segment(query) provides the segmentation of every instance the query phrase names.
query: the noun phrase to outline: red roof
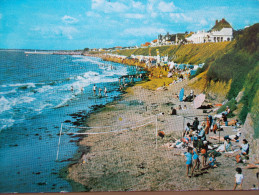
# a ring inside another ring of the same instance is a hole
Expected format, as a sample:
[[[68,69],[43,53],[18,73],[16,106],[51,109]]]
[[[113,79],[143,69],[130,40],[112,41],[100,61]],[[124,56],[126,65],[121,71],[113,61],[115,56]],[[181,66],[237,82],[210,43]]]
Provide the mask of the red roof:
[[[155,43],[157,42],[157,39],[156,39],[151,42]]]
[[[144,46],[148,46],[152,44],[148,42],[147,42],[144,44],[141,45]]]

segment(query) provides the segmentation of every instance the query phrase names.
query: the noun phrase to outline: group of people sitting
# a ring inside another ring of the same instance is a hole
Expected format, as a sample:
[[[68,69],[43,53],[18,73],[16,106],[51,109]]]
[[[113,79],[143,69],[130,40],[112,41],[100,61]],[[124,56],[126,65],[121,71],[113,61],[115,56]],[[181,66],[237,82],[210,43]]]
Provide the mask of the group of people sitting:
[[[216,140],[224,141],[224,143],[218,147],[218,145],[214,145],[208,141],[206,135],[209,134],[209,129],[215,133],[220,129],[214,125],[221,122],[218,119],[215,124],[209,119],[213,118],[208,116],[206,122],[203,122],[200,126],[199,123],[200,123],[197,117],[195,119],[192,124],[188,123],[187,124],[184,130],[181,140],[170,146],[169,147],[183,148],[187,148],[187,152],[184,153],[185,158],[186,156],[187,175],[189,178],[189,173],[191,169],[191,174],[192,176],[195,169],[199,169],[201,163],[203,169],[211,167],[217,167],[216,159],[215,157],[225,151],[225,156],[236,156],[236,160],[238,163],[243,161],[244,159],[248,157],[249,151],[249,145],[247,140],[243,138],[243,143],[235,149],[232,146],[231,141],[238,142],[241,135],[241,131],[239,131],[233,135],[227,135],[223,137],[215,136],[211,136],[208,138]],[[199,160],[199,153],[201,155],[202,161]],[[208,156],[209,158],[208,164],[207,161]]]

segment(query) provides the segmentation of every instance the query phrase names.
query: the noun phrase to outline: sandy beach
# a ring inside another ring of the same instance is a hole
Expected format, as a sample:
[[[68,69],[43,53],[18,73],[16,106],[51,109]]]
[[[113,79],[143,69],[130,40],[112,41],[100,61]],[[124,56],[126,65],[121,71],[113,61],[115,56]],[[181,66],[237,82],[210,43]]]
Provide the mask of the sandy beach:
[[[178,154],[185,152],[187,149],[167,148],[162,145],[180,138],[183,132],[184,125],[196,116],[202,121],[208,114],[204,114],[202,109],[194,109],[192,102],[180,102],[175,96],[183,86],[186,94],[189,94],[191,89],[188,85],[191,81],[185,80],[176,84],[167,86],[162,90],[149,90],[142,87],[141,84],[128,88],[121,99],[107,105],[97,112],[90,115],[85,124],[90,127],[105,126],[112,126],[110,127],[90,129],[86,132],[99,132],[99,134],[90,134],[79,142],[80,148],[91,148],[88,152],[83,152],[77,164],[69,165],[67,179],[77,182],[86,186],[89,191],[159,191],[182,190],[232,190],[235,182],[235,168],[247,166],[244,164],[237,164],[234,157],[229,158],[222,155],[216,159],[219,164],[218,168],[212,168],[201,171],[196,171],[193,177],[187,179],[186,172],[185,157]],[[250,190],[253,184],[257,184],[256,175],[257,169],[243,169],[244,179],[243,189]],[[187,105],[187,110],[177,110],[177,116],[170,115],[172,105],[177,109],[180,104],[182,106]],[[232,127],[224,127],[224,131],[221,132],[221,136],[235,134]],[[157,136],[156,131],[162,130],[165,134],[164,138]],[[212,140],[208,138],[212,134],[207,135],[207,140],[217,144],[218,140]],[[233,143],[233,145],[240,145],[240,143]],[[189,116],[189,118],[184,119],[184,116]],[[160,113],[164,113],[164,115],[157,115]],[[196,95],[200,92],[195,91]],[[73,189],[74,192],[79,189]]]

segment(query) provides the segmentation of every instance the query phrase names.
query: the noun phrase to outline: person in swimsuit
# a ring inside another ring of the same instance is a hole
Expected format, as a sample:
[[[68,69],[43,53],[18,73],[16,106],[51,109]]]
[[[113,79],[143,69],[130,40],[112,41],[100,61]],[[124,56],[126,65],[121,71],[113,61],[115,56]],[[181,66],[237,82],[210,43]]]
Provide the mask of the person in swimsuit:
[[[191,171],[192,165],[192,153],[193,149],[190,147],[188,147],[188,152],[185,152],[184,154],[186,158],[186,166],[187,170],[186,171],[186,176],[189,177],[189,168]]]
[[[193,150],[193,156],[194,164],[192,170],[192,176],[194,171],[194,170],[196,167],[196,165],[198,170],[199,170],[200,162],[197,150],[195,147]]]

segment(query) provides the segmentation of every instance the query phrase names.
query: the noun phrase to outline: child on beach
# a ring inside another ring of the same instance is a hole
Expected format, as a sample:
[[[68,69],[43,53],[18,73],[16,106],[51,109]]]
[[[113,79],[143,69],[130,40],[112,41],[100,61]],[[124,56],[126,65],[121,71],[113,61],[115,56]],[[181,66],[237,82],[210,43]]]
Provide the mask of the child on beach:
[[[203,141],[203,145],[201,150],[202,156],[202,166],[203,168],[206,167],[208,152],[207,154],[208,150],[208,145],[207,141]]]
[[[195,147],[193,150],[193,156],[194,164],[192,170],[192,175],[193,177],[193,173],[197,165],[197,170],[199,170],[200,162],[197,150]]]
[[[192,153],[193,149],[190,147],[188,147],[188,152],[185,152],[184,154],[186,158],[186,169],[187,167],[186,172],[186,176],[189,177],[189,168],[191,171],[192,165]]]
[[[234,190],[237,188],[235,187],[239,187],[242,191],[242,186],[244,177],[242,173],[242,169],[238,167],[236,169],[237,174],[236,172],[235,177],[235,183],[233,191]]]
[[[209,161],[209,163],[208,163],[210,167],[214,167],[213,168],[217,167],[216,163],[216,159],[213,153],[209,153],[211,154],[208,156],[210,156]]]

